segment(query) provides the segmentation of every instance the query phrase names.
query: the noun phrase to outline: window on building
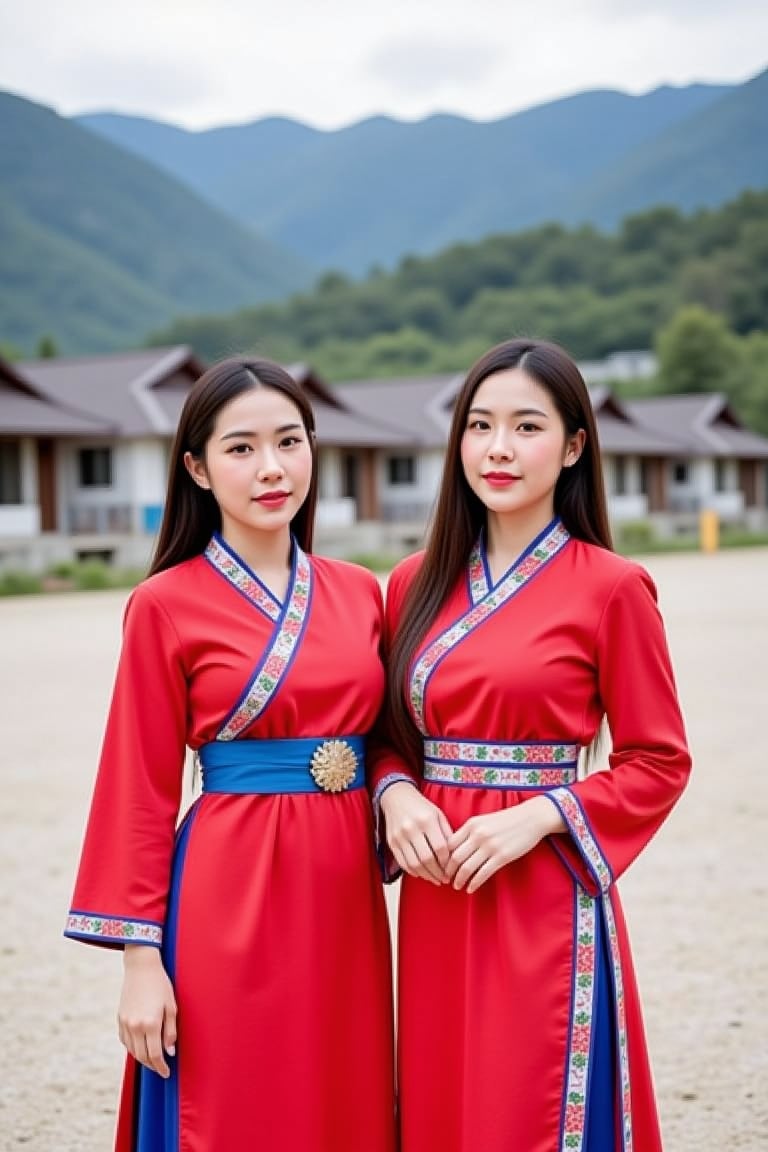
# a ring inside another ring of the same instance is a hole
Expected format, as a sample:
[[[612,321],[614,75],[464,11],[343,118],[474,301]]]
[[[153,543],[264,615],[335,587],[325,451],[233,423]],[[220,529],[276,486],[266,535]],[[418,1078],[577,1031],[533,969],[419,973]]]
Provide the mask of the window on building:
[[[717,458],[714,463],[714,486],[716,492],[722,492],[726,491],[727,483],[727,474],[726,463],[723,459]]]
[[[627,490],[626,461],[624,457],[616,457],[614,460],[614,489],[616,495],[621,496],[625,495]]]
[[[673,479],[675,484],[682,485],[687,484],[689,479],[689,467],[687,461],[676,461],[673,466]]]
[[[21,461],[20,444],[16,441],[0,441],[0,505],[12,505],[21,504]]]
[[[348,453],[343,456],[342,463],[342,493],[343,497],[357,499],[358,491],[359,474],[358,459],[355,454]]]
[[[112,487],[112,450],[107,447],[81,449],[78,454],[79,466],[79,484],[81,488],[98,487]]]
[[[416,461],[414,456],[392,456],[387,459],[388,485],[393,486],[411,486],[415,484],[416,478]]]

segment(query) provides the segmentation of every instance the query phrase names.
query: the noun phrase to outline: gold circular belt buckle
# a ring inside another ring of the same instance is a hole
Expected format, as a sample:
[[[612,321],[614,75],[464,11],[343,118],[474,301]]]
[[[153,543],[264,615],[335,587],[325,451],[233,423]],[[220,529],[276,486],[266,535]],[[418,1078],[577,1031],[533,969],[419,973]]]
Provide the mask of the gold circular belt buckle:
[[[351,746],[344,740],[327,740],[316,749],[311,759],[310,772],[318,786],[328,792],[336,793],[347,789],[355,778],[357,767],[357,756]]]

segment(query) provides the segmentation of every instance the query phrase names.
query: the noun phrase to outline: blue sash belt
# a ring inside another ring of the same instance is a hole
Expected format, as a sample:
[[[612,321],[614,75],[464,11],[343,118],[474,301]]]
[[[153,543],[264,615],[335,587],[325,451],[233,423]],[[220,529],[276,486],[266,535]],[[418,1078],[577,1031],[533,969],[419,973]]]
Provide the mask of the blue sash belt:
[[[278,739],[266,740],[246,739],[216,740],[201,746],[198,753],[202,769],[202,789],[204,793],[247,794],[260,794],[342,792],[362,788],[365,783],[365,739],[359,735],[335,738]]]

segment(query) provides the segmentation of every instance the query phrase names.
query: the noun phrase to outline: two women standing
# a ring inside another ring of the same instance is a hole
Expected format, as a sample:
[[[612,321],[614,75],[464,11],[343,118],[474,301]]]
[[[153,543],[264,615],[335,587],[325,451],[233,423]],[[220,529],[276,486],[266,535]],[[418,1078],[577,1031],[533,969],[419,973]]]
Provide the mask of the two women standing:
[[[643,570],[611,553],[595,425],[584,383],[570,359],[556,346],[518,340],[493,349],[471,370],[457,402],[436,516],[425,555],[407,559],[390,577],[386,623],[390,681],[387,738],[371,740],[367,759],[377,824],[404,876],[399,939],[399,1092],[402,1152],[650,1151],[660,1147],[637,995],[615,881],[661,824],[684,786],[690,765],[653,584]],[[130,1054],[119,1136],[119,1150],[393,1152],[394,1132],[388,939],[363,776],[364,739],[373,727],[383,694],[379,587],[363,569],[309,556],[316,473],[312,417],[300,389],[270,362],[231,361],[211,369],[190,394],[179,426],[164,526],[151,578],[134,592],[68,933],[96,943],[128,944],[119,1030]],[[204,789],[174,838],[185,746],[199,750]],[[577,778],[578,749],[593,743],[605,714],[614,737],[610,771]]]

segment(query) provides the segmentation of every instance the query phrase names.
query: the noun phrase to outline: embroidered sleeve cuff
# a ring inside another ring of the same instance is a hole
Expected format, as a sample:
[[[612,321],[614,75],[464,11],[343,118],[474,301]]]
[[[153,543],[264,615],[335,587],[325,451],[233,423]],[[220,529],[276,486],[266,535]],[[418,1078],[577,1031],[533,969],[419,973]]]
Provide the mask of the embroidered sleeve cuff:
[[[122,947],[126,944],[139,944],[160,947],[162,942],[163,925],[151,921],[128,919],[111,916],[99,916],[72,910],[68,915],[64,933],[66,937],[109,947]]]
[[[572,790],[566,787],[558,787],[544,794],[557,808],[569,831],[572,841],[598,892],[606,892],[613,882],[611,870],[593,834],[581,804]],[[557,835],[552,841],[557,841]]]
[[[392,784],[400,782],[406,782],[416,786],[412,777],[404,773],[398,773],[394,772],[388,774],[381,779],[374,790],[372,798],[372,802],[377,820],[377,835],[378,833],[378,819],[380,808],[380,803],[382,795]]]
[[[382,826],[381,799],[385,791],[393,784],[400,782],[406,782],[416,787],[414,780],[405,773],[388,773],[379,781],[372,795],[372,805],[373,809],[375,846],[384,884],[393,883],[401,875],[401,871],[397,865],[384,839]]]

